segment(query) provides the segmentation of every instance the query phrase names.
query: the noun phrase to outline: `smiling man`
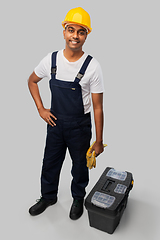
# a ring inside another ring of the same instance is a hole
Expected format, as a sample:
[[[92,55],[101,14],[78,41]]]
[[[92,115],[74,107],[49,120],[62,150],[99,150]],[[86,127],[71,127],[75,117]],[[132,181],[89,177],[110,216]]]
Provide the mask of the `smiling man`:
[[[67,26],[65,28],[64,34],[64,38],[66,41],[66,48],[72,49],[70,50],[74,52],[75,52],[75,51],[80,53],[78,54],[83,54],[82,47],[87,37],[87,32],[85,28],[83,28],[80,26],[73,24],[67,24]]]
[[[91,30],[90,15],[83,9],[79,7],[70,10],[67,14],[62,24],[64,28],[63,33],[65,41],[65,48],[57,52],[49,53],[38,65],[30,76],[28,82],[29,89],[37,107],[40,116],[47,124],[47,134],[41,176],[41,197],[39,201],[29,209],[29,213],[33,216],[40,214],[49,206],[55,204],[57,200],[59,180],[60,173],[67,149],[68,148],[72,161],[72,168],[71,172],[72,176],[71,190],[73,201],[69,215],[72,220],[76,220],[82,215],[84,198],[86,193],[85,189],[89,181],[88,169],[86,165],[86,153],[90,145],[91,135],[91,99],[93,104],[94,115],[96,134],[96,141],[92,148],[95,152],[97,156],[103,152],[103,94],[104,90],[102,73],[101,68],[97,60],[81,50]],[[45,108],[39,92],[38,82],[45,77],[50,78],[50,87],[52,96],[50,109]]]

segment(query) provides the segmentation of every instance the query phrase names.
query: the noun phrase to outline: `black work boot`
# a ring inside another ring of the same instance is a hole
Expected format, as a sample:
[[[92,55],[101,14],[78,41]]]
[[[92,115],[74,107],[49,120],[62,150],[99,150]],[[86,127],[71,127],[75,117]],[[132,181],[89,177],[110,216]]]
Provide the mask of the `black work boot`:
[[[29,213],[33,216],[39,215],[40,214],[45,211],[45,210],[47,207],[52,205],[56,203],[57,202],[57,198],[53,199],[54,200],[49,200],[41,198],[42,199],[38,199],[36,204],[32,206],[29,210]]]
[[[69,216],[72,220],[76,220],[81,217],[81,216],[83,213],[83,201],[85,200],[81,199],[83,200],[78,200],[74,199],[72,204]]]

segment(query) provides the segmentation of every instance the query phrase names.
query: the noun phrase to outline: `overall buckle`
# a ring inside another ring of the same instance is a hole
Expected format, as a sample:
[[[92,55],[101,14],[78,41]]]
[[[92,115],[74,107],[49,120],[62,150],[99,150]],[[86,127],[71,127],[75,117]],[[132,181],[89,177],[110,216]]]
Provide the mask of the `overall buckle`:
[[[56,74],[57,67],[53,68],[51,68],[51,74]]]
[[[76,79],[77,77],[80,81],[84,75],[80,73],[78,73],[76,77]]]

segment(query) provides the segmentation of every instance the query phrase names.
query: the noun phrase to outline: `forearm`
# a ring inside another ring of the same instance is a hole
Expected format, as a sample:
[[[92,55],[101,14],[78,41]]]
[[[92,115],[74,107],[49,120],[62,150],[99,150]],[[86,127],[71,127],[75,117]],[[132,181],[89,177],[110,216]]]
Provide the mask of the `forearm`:
[[[37,107],[40,117],[48,124],[52,126],[52,127],[56,125],[57,124],[53,121],[56,120],[57,120],[55,116],[50,112],[50,109],[45,109],[43,105],[43,104],[39,91],[38,84],[37,84],[41,79],[33,72],[29,78],[28,81],[28,86],[31,94]]]
[[[34,101],[38,110],[43,107],[43,103],[40,95],[38,85],[37,83],[28,81],[28,84],[29,90]]]
[[[99,109],[94,109],[94,118],[95,122],[96,138],[96,142],[99,143],[103,143],[103,121],[104,123],[103,109],[101,108],[97,108]]]

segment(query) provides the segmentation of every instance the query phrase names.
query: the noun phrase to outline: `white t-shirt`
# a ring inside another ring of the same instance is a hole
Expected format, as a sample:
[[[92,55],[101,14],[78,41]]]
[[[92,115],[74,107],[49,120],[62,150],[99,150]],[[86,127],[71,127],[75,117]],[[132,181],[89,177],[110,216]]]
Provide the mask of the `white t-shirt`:
[[[100,65],[96,59],[92,57],[92,59],[88,66],[84,75],[79,84],[81,85],[82,91],[82,96],[84,107],[84,112],[87,113],[91,111],[91,98],[90,93],[100,93],[104,92],[104,88],[102,71]],[[56,79],[66,81],[74,81],[76,76],[84,62],[88,54],[84,53],[81,58],[77,61],[73,62],[70,62],[64,57],[63,50],[59,50],[57,54],[57,58],[56,63],[57,66]],[[42,78],[46,77],[51,80],[51,54],[53,53],[49,53],[46,57],[43,58],[39,64],[34,70],[35,74],[40,78]]]

